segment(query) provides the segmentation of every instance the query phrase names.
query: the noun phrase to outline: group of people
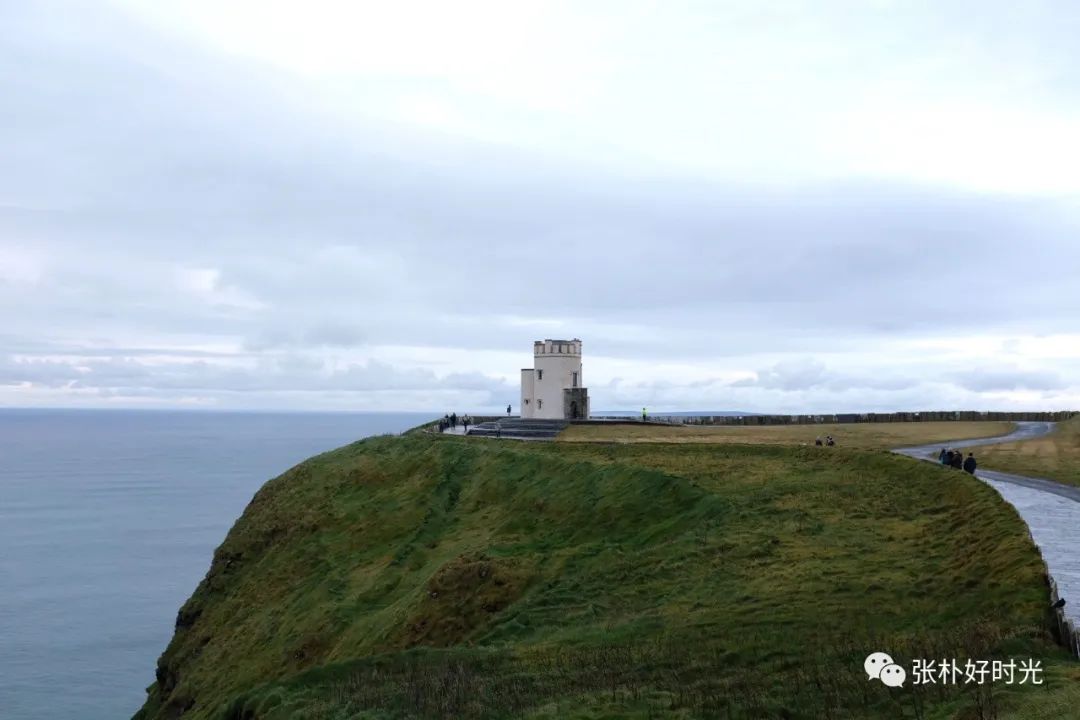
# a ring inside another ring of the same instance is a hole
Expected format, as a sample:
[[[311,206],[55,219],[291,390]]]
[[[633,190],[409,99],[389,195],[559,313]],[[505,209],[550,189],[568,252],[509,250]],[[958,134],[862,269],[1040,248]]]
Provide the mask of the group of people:
[[[442,433],[449,429],[454,430],[458,427],[459,420],[463,426],[464,432],[467,433],[469,425],[472,423],[472,419],[469,415],[464,415],[459,418],[455,412],[444,416],[438,423],[438,432]]]
[[[827,435],[824,440],[819,436],[816,438],[815,443],[816,446],[835,446],[835,440],[831,435]]]
[[[938,458],[941,465],[963,470],[974,476],[977,466],[977,462],[972,453],[969,452],[965,460],[962,451],[950,449],[942,448],[939,454]]]

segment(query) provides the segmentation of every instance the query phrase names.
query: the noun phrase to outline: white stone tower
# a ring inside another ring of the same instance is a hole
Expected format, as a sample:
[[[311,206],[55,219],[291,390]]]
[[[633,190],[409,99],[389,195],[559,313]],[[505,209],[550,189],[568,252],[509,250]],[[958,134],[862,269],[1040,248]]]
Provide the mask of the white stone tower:
[[[584,386],[582,372],[582,341],[576,338],[572,340],[558,340],[548,339],[534,342],[534,367],[521,369],[521,417],[540,419],[572,419],[587,418],[589,414],[587,390]]]

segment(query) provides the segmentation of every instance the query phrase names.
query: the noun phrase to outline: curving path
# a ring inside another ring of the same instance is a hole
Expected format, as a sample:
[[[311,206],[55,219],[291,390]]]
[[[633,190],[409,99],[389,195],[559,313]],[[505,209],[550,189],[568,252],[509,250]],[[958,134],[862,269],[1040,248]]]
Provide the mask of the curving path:
[[[894,452],[918,459],[929,460],[935,460],[941,448],[972,447],[990,445],[1036,438],[1050,434],[1056,428],[1056,423],[1050,422],[1016,422],[1016,427],[1011,433],[999,436],[961,440],[952,440],[925,445],[895,449]]]
[[[1080,624],[1080,544],[1080,487],[1066,485],[1045,479],[981,469],[975,475],[996,489],[1019,513],[1028,525],[1033,539],[1039,547],[1051,575],[1057,584],[1060,595],[1066,599],[1065,616]],[[1003,436],[970,440],[959,440],[913,447],[899,448],[893,452],[917,459],[936,463],[941,448],[976,447],[1036,438],[1052,432],[1057,424],[1046,422],[1019,422],[1015,431]]]
[[[1055,422],[1017,422],[1017,427],[1013,432],[1002,436],[964,440],[953,440],[931,445],[926,445],[894,449],[893,452],[922,460],[936,462],[941,448],[969,448],[1037,438],[1051,433],[1057,427]],[[1010,483],[1061,496],[1080,503],[1080,487],[1068,485],[1045,479],[1018,475],[990,470],[977,470],[976,476],[987,481]]]

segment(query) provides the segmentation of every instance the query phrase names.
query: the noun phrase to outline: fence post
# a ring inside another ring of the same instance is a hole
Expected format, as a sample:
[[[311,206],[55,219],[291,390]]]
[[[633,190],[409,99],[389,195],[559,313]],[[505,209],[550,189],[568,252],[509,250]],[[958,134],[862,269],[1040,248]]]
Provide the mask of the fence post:
[[[1080,658],[1080,630],[1075,625],[1065,614],[1063,608],[1059,608],[1054,611],[1061,642],[1074,656]],[[1053,578],[1049,577],[1051,604],[1056,604],[1060,598],[1056,582]]]

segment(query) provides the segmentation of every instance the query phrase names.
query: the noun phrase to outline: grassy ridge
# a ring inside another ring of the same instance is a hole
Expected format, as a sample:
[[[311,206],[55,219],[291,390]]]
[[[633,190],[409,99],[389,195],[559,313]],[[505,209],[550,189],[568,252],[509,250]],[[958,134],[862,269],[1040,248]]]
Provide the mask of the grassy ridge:
[[[896,717],[897,693],[865,683],[860,660],[869,647],[890,647],[897,656],[929,649],[992,653],[1011,648],[1053,655],[1040,636],[1046,596],[1042,564],[1018,516],[982,483],[885,453],[764,446],[528,444],[413,437],[370,439],[312,459],[264,485],[216,553],[209,574],[178,614],[176,635],[163,655],[141,718],[324,718],[424,716],[568,717],[742,713],[781,717],[823,717],[840,707]],[[919,700],[948,713],[965,699],[946,695]]]

